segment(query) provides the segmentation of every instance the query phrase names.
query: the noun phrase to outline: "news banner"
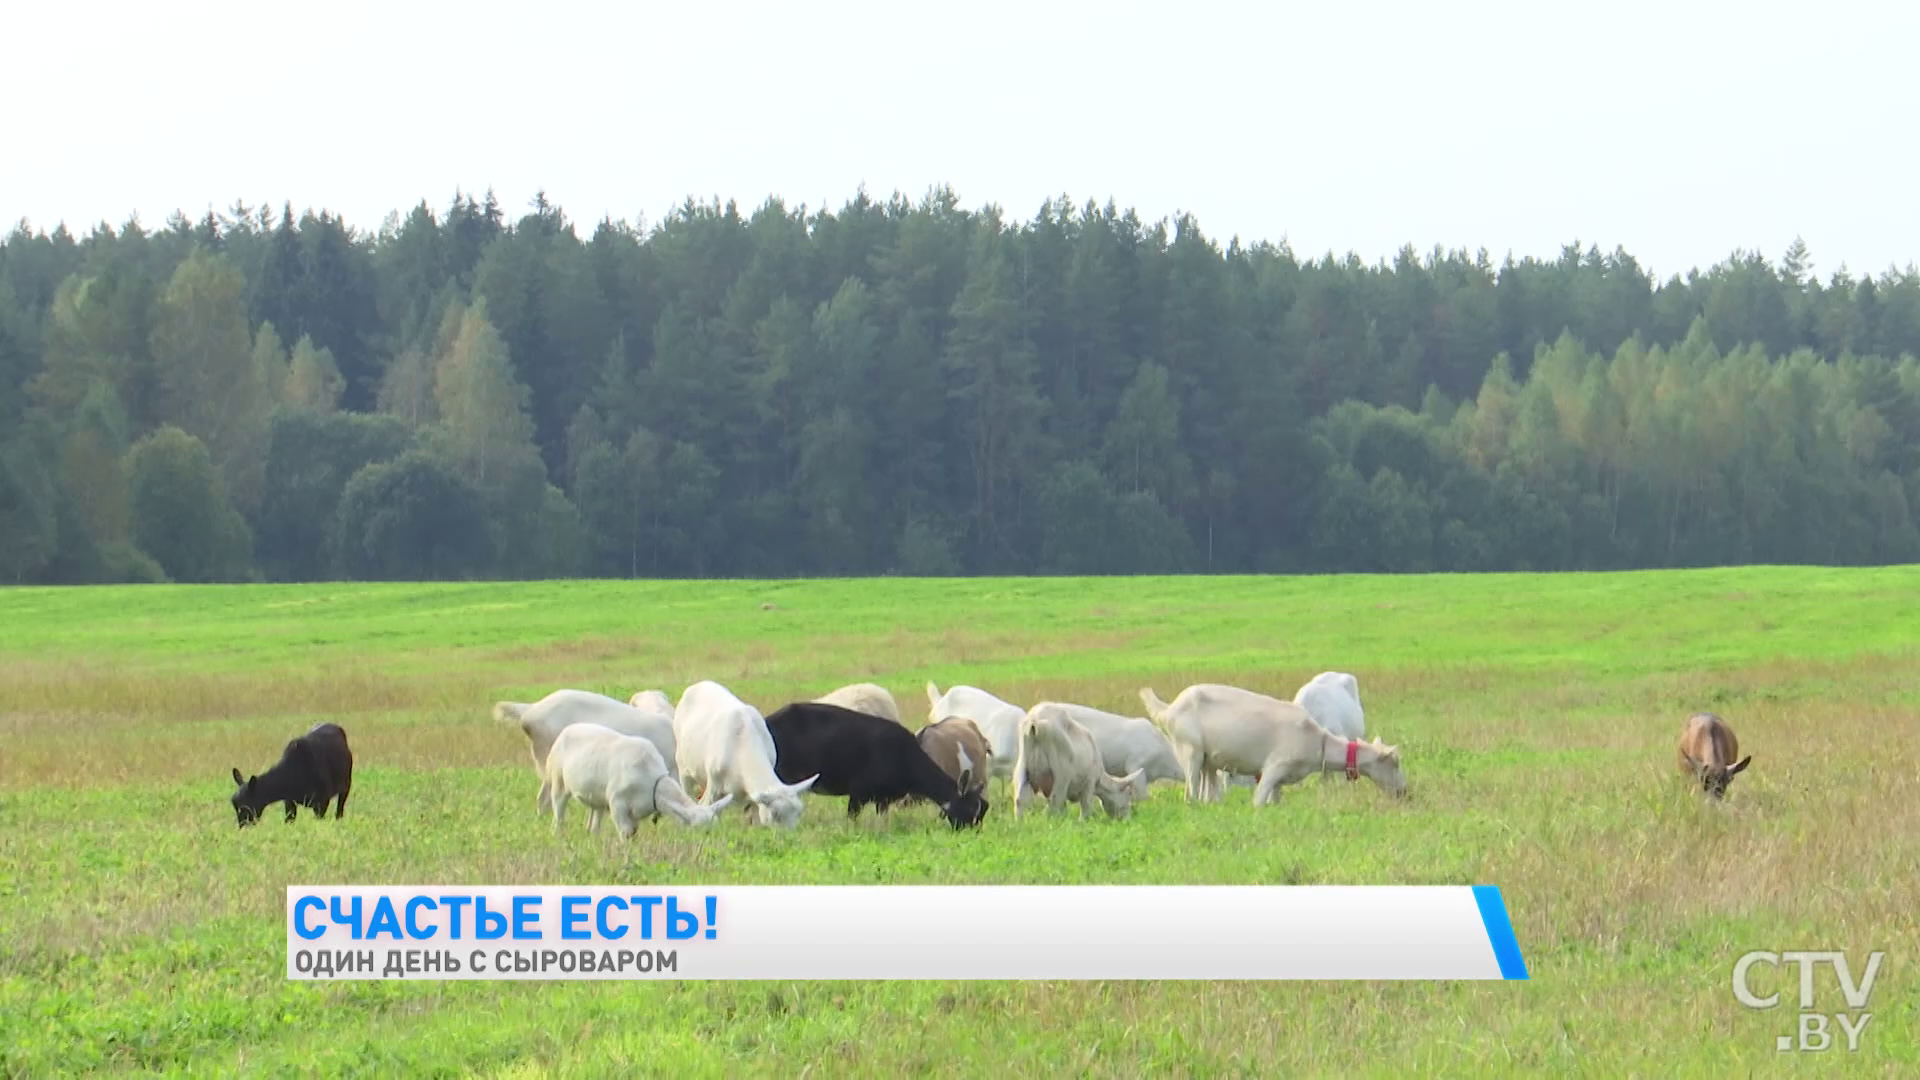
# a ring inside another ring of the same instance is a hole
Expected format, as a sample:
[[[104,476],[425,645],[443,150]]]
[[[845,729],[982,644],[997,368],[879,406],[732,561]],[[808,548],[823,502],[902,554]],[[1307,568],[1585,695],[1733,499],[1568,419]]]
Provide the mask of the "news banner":
[[[584,887],[290,886],[287,890],[289,980],[373,979],[1042,980],[1525,980],[1529,976],[1498,887],[1475,886],[870,886]]]

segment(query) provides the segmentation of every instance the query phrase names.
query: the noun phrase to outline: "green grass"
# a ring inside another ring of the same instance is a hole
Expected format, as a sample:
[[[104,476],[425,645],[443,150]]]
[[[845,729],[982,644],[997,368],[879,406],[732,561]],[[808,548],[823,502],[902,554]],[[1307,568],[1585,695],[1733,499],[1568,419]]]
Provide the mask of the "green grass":
[[[1417,1074],[1736,1075],[1842,1071],[1911,1076],[1920,1066],[1914,962],[1920,943],[1920,570],[1751,569],[1606,575],[176,587],[0,590],[0,1054],[10,1075],[119,1071],[249,1075],[746,1076]],[[1492,883],[1501,885],[1533,979],[1526,983],[291,983],[284,978],[284,887],[290,883]],[[1222,806],[1189,806],[1177,786],[1159,786],[1131,821],[1012,820],[1003,790],[978,834],[952,834],[928,807],[848,823],[840,799],[814,799],[797,834],[750,828],[732,814],[709,830],[645,826],[631,848],[586,833],[582,814],[557,838],[532,804],[537,783],[521,736],[491,721],[490,704],[572,685],[618,695],[716,678],[765,710],[857,680],[881,682],[918,726],[926,681],[974,683],[1023,704],[1050,697],[1138,714],[1136,689],[1221,680],[1284,696],[1323,668],[1357,673],[1372,733],[1401,746],[1413,797],[1396,804],[1367,783],[1299,784],[1262,812],[1236,787]],[[1792,1016],[1744,1011],[1731,997],[1730,966],[1745,950],[1886,950],[1862,1049],[1794,1060],[1773,1048]],[[325,717],[348,728],[359,766],[346,820],[234,829],[228,769],[264,769],[287,738]],[[1729,718],[1755,762],[1722,806],[1685,791],[1673,763],[1681,720],[1703,707]]]

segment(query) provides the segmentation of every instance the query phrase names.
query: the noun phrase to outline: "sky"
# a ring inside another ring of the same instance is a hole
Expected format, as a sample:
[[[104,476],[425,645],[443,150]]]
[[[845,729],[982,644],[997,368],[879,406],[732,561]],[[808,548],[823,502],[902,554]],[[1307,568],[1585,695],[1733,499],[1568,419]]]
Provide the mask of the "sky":
[[[1047,196],[1113,201],[1150,221],[1190,211],[1211,238],[1288,242],[1297,254],[1389,259],[1405,244],[1552,258],[1568,243],[1625,249],[1661,278],[1753,250],[1775,260],[1800,236],[1823,279],[1844,265],[1857,275],[1920,263],[1920,84],[1914,77],[1920,3],[1894,1],[1472,0],[1129,4],[1034,0],[933,5],[902,0],[658,3],[189,2],[9,4],[0,100],[8,101],[0,221],[86,228],[246,203],[331,210],[370,230],[391,211],[492,187],[512,218],[542,189],[587,231],[603,216],[652,223],[689,197],[839,208],[862,184],[875,199],[950,184],[963,204],[1029,220]]]

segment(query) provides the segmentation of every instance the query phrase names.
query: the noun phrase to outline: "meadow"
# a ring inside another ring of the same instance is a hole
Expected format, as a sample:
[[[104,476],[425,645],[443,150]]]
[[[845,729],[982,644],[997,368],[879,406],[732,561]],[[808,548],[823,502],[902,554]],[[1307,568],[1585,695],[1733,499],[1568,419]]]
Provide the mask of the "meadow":
[[[1646,573],[1400,577],[1035,579],[146,587],[0,590],[0,1059],[8,1076],[124,1071],[221,1075],[724,1076],[1219,1075],[1914,1075],[1920,946],[1920,569],[1750,568]],[[1532,976],[1527,983],[294,983],[285,979],[286,884],[1175,883],[1499,884]],[[616,695],[716,678],[764,711],[862,679],[892,689],[912,727],[925,721],[924,682],[975,684],[1022,704],[1053,697],[1137,715],[1140,685],[1168,699],[1192,681],[1226,681],[1283,697],[1325,668],[1357,673],[1371,734],[1402,748],[1411,797],[1396,803],[1366,781],[1298,784],[1262,812],[1235,786],[1222,806],[1189,806],[1177,785],[1159,785],[1130,821],[1012,818],[1003,783],[979,832],[955,834],[926,806],[848,822],[842,799],[813,798],[796,834],[751,828],[733,814],[705,831],[644,825],[630,848],[571,814],[562,836],[533,807],[537,784],[521,734],[492,721],[489,706],[570,685]],[[1729,970],[1748,949],[1886,950],[1859,1053],[1778,1054],[1795,989],[1779,976],[1787,1007],[1752,1013],[1732,998]],[[347,728],[357,759],[347,818],[235,829],[229,769],[264,770],[289,737],[326,718]],[[1700,708],[1726,716],[1755,760],[1723,805],[1703,802],[1675,771],[1675,742],[1686,714]]]

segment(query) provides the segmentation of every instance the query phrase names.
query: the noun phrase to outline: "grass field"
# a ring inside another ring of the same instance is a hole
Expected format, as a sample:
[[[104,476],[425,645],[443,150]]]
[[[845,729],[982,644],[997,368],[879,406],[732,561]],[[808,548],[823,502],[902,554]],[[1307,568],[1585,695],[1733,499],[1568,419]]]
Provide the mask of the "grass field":
[[[0,590],[0,1058],[11,1076],[123,1070],[246,1075],[1129,1076],[1578,1074],[1609,1077],[1849,1072],[1915,1076],[1920,908],[1920,570],[1759,569],[1605,575],[1409,577],[173,587]],[[1492,883],[1501,886],[1532,977],[1527,983],[290,983],[283,975],[287,883],[391,883]],[[889,686],[915,727],[925,718],[924,681],[973,683],[1025,704],[1046,696],[1137,714],[1137,686],[1171,696],[1192,681],[1226,681],[1282,696],[1329,667],[1358,674],[1370,732],[1401,746],[1412,798],[1395,804],[1369,783],[1300,784],[1263,812],[1236,786],[1224,806],[1189,806],[1177,786],[1160,786],[1130,821],[1012,820],[1003,792],[978,834],[952,834],[928,806],[849,824],[840,799],[813,799],[797,834],[752,829],[732,814],[708,831],[643,827],[630,854],[572,814],[561,837],[533,808],[536,781],[520,734],[492,722],[489,705],[573,685],[616,695],[713,677],[765,710],[860,679]],[[1730,966],[1743,951],[1798,948],[1887,951],[1860,1052],[1791,1057],[1773,1046],[1792,1027],[1793,985],[1773,1013],[1747,1012],[1730,995]],[[358,764],[346,820],[234,828],[229,769],[263,770],[288,738],[325,717],[348,728]],[[1695,708],[1721,712],[1755,761],[1718,807],[1686,791],[1673,765],[1680,722]]]

